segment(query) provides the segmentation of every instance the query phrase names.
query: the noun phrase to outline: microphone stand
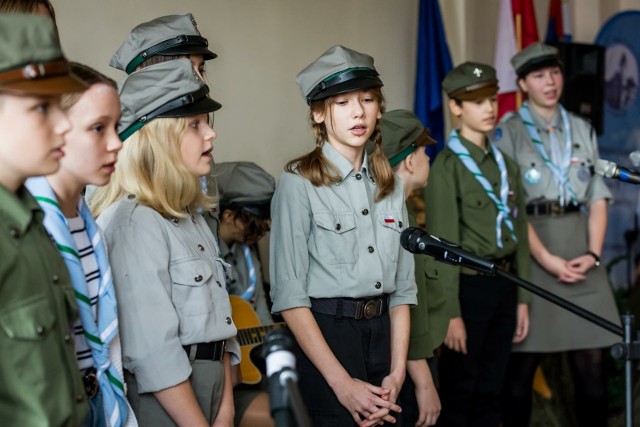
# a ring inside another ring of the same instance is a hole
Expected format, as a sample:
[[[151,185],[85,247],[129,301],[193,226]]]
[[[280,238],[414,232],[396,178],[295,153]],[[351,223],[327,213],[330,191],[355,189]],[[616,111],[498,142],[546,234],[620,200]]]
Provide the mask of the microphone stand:
[[[623,338],[623,342],[612,346],[611,353],[614,358],[625,361],[625,427],[633,427],[633,372],[634,362],[640,361],[640,344],[639,337],[634,325],[635,321],[634,316],[628,313],[621,316],[624,328],[617,325],[554,294],[515,275],[494,266],[493,271],[495,275],[503,278],[564,309],[573,313],[586,320]]]

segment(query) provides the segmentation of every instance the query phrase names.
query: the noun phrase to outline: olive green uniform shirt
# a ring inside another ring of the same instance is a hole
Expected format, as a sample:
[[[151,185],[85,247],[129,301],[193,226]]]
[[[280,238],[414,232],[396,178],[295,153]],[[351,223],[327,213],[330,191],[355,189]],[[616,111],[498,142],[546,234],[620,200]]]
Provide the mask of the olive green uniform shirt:
[[[0,184],[0,424],[8,426],[80,426],[88,410],[88,406],[75,355],[75,349],[70,329],[77,316],[74,293],[66,267],[43,225],[44,214],[37,203],[23,186],[14,195]]]
[[[510,229],[502,222],[502,248],[497,246],[496,224],[497,208],[481,185],[451,149],[445,148],[437,156],[431,168],[428,187],[425,192],[426,216],[426,228],[429,233],[453,242],[482,258],[495,260],[514,255],[517,275],[528,281],[530,268],[527,225],[524,194],[517,164],[510,157],[504,156],[508,177],[509,190],[507,203],[511,211],[511,218],[517,239],[513,239]],[[500,170],[491,150],[484,150],[459,135],[460,141],[469,152],[483,174],[492,185],[495,193],[500,195]],[[446,285],[447,293],[446,300],[449,304],[451,317],[460,317],[460,310],[458,297],[460,266],[443,265],[438,269],[440,278]],[[531,294],[519,289],[519,302],[528,302]]]
[[[377,186],[374,178],[370,174],[366,152],[361,171],[355,171],[351,163],[329,144],[325,142],[322,153],[336,168],[340,181],[329,185],[316,187],[299,174],[286,172],[280,177],[272,202],[272,226],[270,236],[270,265],[272,308],[274,313],[297,307],[311,307],[310,298],[330,298],[341,297],[360,298],[390,294],[390,307],[405,304],[416,305],[416,291],[413,255],[400,247],[400,234],[408,225],[402,182],[397,176],[393,193],[378,202],[374,202]]]

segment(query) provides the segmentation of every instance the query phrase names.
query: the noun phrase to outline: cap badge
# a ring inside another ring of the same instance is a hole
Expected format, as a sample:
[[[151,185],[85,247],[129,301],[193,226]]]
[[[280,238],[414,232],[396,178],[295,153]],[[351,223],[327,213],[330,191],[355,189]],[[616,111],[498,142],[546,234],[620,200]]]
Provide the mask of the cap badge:
[[[482,74],[482,70],[476,67],[473,71],[473,73],[476,77],[480,78]]]

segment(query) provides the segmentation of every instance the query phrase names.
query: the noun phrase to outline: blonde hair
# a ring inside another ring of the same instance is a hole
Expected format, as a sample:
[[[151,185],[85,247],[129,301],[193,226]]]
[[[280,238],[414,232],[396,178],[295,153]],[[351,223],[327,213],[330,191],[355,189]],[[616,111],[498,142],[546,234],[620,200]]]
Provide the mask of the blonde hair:
[[[108,185],[97,189],[91,198],[90,204],[93,214],[97,217],[108,207],[126,194],[136,195],[137,202],[153,209],[166,218],[184,218],[189,215],[184,209],[192,211],[198,208],[209,210],[213,208],[216,202],[215,198],[208,196],[202,191],[199,178],[194,176],[183,163],[180,150],[180,142],[188,126],[188,118],[157,118],[148,123],[125,141],[119,154],[116,169]]]
[[[337,169],[322,153],[322,147],[327,140],[326,123],[316,123],[314,119],[314,113],[322,114],[333,119],[330,113],[334,100],[334,96],[324,99],[311,102],[309,115],[313,132],[315,137],[316,147],[313,151],[289,161],[285,166],[285,171],[299,174],[310,181],[315,186],[327,186],[340,180]],[[395,176],[387,158],[381,148],[382,136],[379,127],[379,121],[377,121],[375,128],[370,137],[376,147],[374,152],[369,157],[369,164],[372,174],[375,178],[378,188],[375,198],[376,202],[383,199],[393,192],[395,184]],[[385,100],[380,88],[366,89],[378,102],[381,114],[385,109]]]

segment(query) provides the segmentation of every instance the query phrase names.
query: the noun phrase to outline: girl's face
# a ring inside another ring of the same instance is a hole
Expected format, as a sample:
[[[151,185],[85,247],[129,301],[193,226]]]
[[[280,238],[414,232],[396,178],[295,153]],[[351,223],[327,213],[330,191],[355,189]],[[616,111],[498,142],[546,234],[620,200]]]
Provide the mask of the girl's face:
[[[52,174],[58,170],[60,164],[60,160],[64,155],[63,147],[64,143],[63,136],[70,128],[70,124],[65,113],[60,109],[60,96],[28,96],[0,95],[0,182],[14,190],[28,177]]]
[[[427,153],[425,146],[420,146],[414,151],[415,171],[415,176],[416,180],[417,188],[423,188],[427,185],[430,168],[430,163],[429,165],[430,158]]]
[[[359,90],[340,94],[335,96],[328,112],[313,112],[313,118],[316,123],[324,123],[326,127],[328,142],[337,150],[349,157],[350,153],[361,154],[367,141],[375,128],[377,120],[381,117],[380,107],[378,102],[370,92],[365,90]]]
[[[498,110],[497,95],[474,100],[464,101],[459,106],[454,100],[450,100],[450,107],[454,115],[462,117],[460,125],[462,130],[467,129],[475,133],[487,133],[493,130],[495,125]]]
[[[61,170],[79,184],[84,186],[89,184],[100,186],[107,184],[115,168],[118,153],[122,147],[122,143],[118,137],[117,126],[120,119],[120,103],[116,89],[104,83],[96,83],[86,90],[73,106],[68,111],[68,116],[73,128],[64,136],[66,156],[61,160]]]
[[[180,148],[181,158],[184,164],[191,173],[197,177],[208,175],[211,170],[213,159],[212,155],[213,147],[212,143],[215,139],[217,135],[213,128],[208,123],[208,114],[202,114],[193,116],[187,118],[188,126],[180,142]]]
[[[556,66],[552,66],[531,72],[518,82],[522,90],[528,94],[530,102],[539,107],[549,109],[555,108],[558,103],[562,93],[563,87],[563,76],[560,67]]]

